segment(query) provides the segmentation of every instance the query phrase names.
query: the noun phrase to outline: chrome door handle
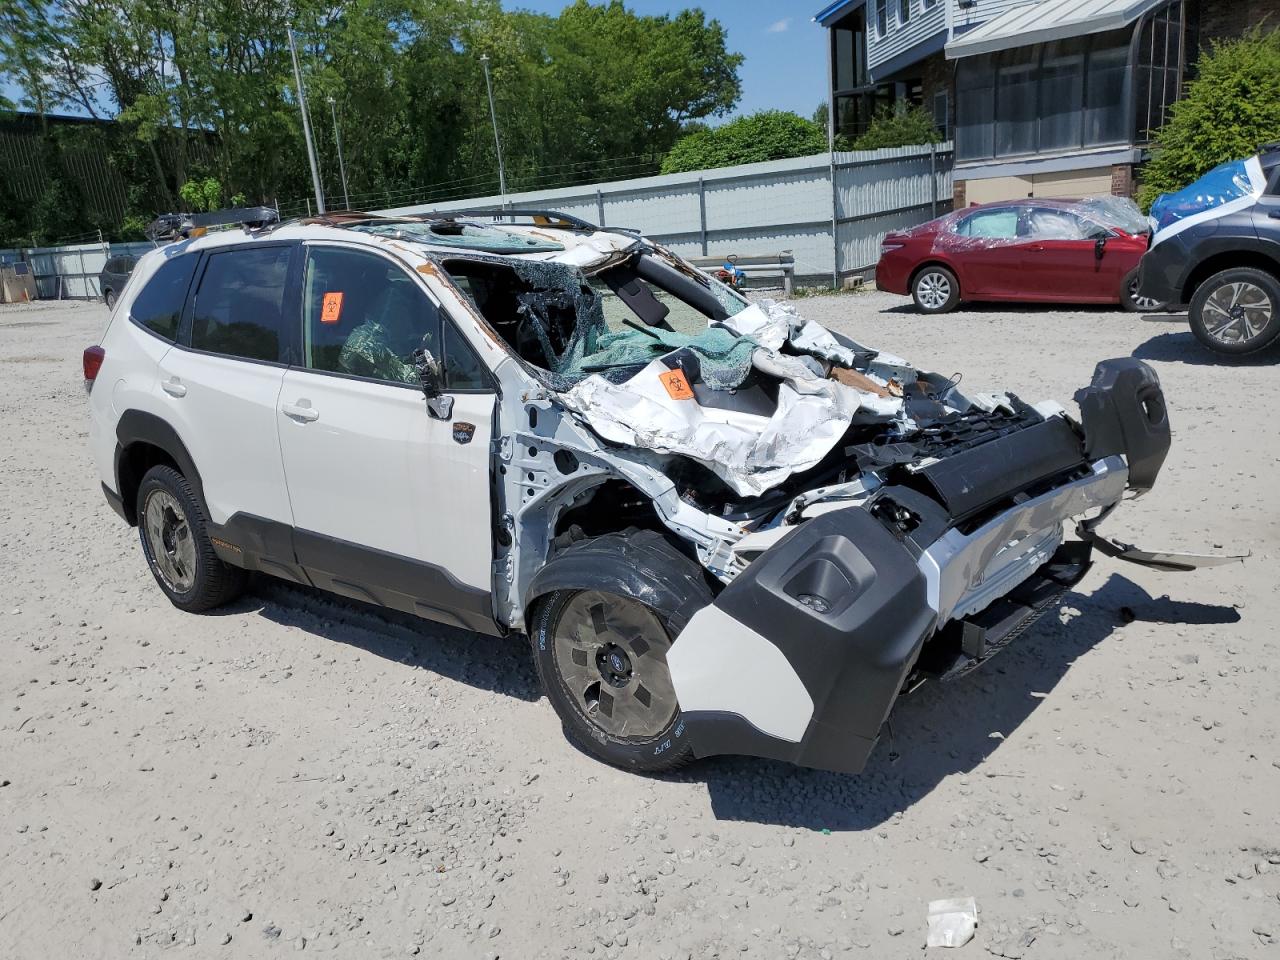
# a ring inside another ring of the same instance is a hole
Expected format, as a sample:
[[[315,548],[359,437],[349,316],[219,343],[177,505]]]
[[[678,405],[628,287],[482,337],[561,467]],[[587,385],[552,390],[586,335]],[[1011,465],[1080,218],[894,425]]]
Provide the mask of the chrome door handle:
[[[306,423],[313,422],[319,419],[319,415],[318,411],[311,407],[291,404],[285,404],[280,408],[284,414],[295,420]]]
[[[180,398],[185,396],[187,392],[187,387],[175,376],[166,381],[163,381],[161,385],[163,390],[170,395],[176,398]]]

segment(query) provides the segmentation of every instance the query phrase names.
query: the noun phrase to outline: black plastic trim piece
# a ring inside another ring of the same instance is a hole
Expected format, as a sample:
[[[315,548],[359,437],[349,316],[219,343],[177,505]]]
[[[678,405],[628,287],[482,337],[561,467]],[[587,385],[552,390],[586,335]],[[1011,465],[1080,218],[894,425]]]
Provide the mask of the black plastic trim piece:
[[[1075,399],[1081,410],[1085,437],[1085,452],[1091,461],[1122,454],[1126,459],[1129,471],[1128,486],[1139,493],[1145,492],[1153,487],[1171,445],[1171,429],[1158,376],[1148,364],[1135,358],[1126,357],[1101,361],[1096,366],[1090,386],[1077,391]]]
[[[123,520],[129,523],[129,517],[124,508],[123,499],[120,494],[110,488],[105,482],[101,484],[102,491],[109,505],[116,514]]]
[[[813,767],[851,773],[860,771],[877,739],[881,727],[937,618],[928,603],[925,579],[910,551],[878,520],[862,508],[848,508],[812,518],[765,553],[723,590],[715,604],[727,615],[777,646],[802,682],[814,704],[814,713],[800,744],[765,736],[740,717],[731,720],[721,713],[690,711],[691,743],[698,757],[727,752],[767,756]]]
[[[296,528],[285,523],[238,512],[221,525],[210,525],[209,532],[218,555],[227,562],[301,584],[314,586],[345,597],[375,604],[488,635],[503,635],[494,618],[491,591],[461,584],[447,570],[439,566]]]
[[[1042,422],[940,460],[913,472],[913,481],[939,500],[955,520],[962,520],[1042,480],[1057,476],[1084,465],[1085,459],[1080,440],[1072,426],[1063,417],[1053,417]]]
[[[141,410],[129,409],[121,416],[116,427],[117,442],[114,467],[118,490],[123,494],[124,486],[121,471],[122,459],[128,447],[135,442],[147,443],[164,451],[176,464],[186,480],[190,483],[201,502],[205,502],[201,477],[185,445],[173,427],[159,416]],[[125,503],[126,519],[132,524],[137,523],[130,504]]]

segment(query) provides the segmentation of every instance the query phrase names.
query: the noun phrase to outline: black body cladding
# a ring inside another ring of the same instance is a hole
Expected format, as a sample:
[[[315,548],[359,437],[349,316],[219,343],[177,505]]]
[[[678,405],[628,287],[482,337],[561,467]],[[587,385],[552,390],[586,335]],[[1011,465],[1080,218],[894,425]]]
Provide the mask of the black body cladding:
[[[1132,358],[1119,358],[1101,362],[1096,366],[1090,386],[1078,391],[1075,398],[1081,409],[1086,438],[1085,451],[1090,461],[1123,454],[1128,459],[1130,488],[1140,493],[1147,492],[1153,485],[1171,446],[1171,429],[1159,380],[1153,369],[1142,361]]]

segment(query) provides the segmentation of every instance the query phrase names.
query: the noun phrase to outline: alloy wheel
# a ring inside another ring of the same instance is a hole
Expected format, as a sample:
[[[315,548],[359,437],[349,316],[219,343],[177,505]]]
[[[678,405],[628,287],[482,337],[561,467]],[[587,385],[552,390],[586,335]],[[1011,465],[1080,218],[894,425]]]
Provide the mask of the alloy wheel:
[[[154,563],[162,579],[170,589],[180,594],[189,592],[194,585],[196,569],[196,547],[189,524],[177,500],[165,490],[153,490],[146,499],[143,520]]]
[[[564,607],[555,628],[555,655],[562,682],[586,718],[603,732],[618,739],[655,737],[669,725],[675,710],[676,698],[665,657],[672,644],[659,620],[649,608],[638,602],[597,591],[585,591],[575,594]]]
[[[917,296],[921,305],[928,309],[940,309],[947,303],[951,296],[951,284],[949,278],[942,273],[931,271],[923,274],[918,278],[916,286]]]
[[[1224,284],[1209,294],[1204,303],[1202,312],[1205,330],[1210,337],[1224,344],[1241,344],[1253,339],[1261,334],[1272,321],[1274,306],[1268,293],[1257,285],[1244,281],[1237,281]]]
[[[1139,311],[1157,311],[1163,306],[1162,302],[1156,299],[1148,297],[1143,297],[1138,295],[1139,285],[1139,279],[1136,275],[1129,283],[1128,291],[1130,299]]]

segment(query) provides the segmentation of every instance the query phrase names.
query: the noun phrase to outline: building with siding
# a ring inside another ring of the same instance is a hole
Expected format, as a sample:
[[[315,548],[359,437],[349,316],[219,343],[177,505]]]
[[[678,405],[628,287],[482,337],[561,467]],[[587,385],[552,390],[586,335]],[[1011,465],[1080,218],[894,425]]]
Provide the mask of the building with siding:
[[[1165,121],[1207,41],[1235,36],[1262,21],[1280,27],[1280,0],[838,0],[819,12],[814,19],[830,31],[831,128],[836,135],[858,135],[878,110],[903,102],[925,106],[956,145],[954,179],[956,205],[1026,196],[1080,196],[1102,193],[1129,195],[1153,134]]]

